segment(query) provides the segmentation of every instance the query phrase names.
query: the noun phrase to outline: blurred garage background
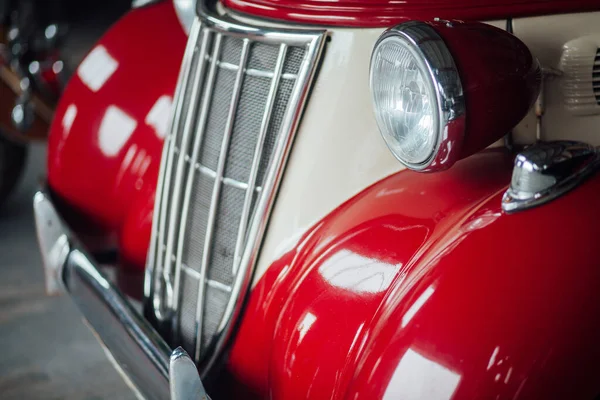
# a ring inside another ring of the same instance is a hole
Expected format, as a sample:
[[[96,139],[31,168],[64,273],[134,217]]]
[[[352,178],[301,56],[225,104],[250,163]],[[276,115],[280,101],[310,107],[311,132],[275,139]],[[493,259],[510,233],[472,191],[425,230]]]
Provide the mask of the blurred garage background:
[[[44,174],[45,160],[45,145],[35,144],[31,148],[25,172],[16,190],[0,210],[0,398],[4,400],[15,399],[132,399],[136,398],[112,366],[95,338],[86,326],[71,300],[66,297],[47,297],[45,292],[40,255],[37,247],[32,209],[32,197]]]

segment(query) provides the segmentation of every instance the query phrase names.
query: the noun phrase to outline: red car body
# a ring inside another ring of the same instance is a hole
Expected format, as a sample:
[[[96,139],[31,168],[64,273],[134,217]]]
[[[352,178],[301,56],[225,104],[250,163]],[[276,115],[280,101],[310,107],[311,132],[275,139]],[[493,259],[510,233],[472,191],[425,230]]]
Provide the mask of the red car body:
[[[502,399],[593,398],[600,394],[600,266],[595,242],[600,233],[600,212],[592,200],[600,189],[600,177],[594,177],[574,191],[545,206],[508,216],[501,210],[501,196],[509,185],[513,158],[506,150],[485,150],[459,162],[449,170],[429,175],[404,170],[364,189],[310,229],[295,246],[274,263],[251,291],[219,385],[231,397],[370,399],[375,398],[493,398]],[[118,64],[109,81],[95,92],[77,75],[71,80],[57,109],[48,144],[48,178],[50,187],[65,203],[97,228],[97,236],[117,238],[121,267],[143,272],[149,242],[157,177],[168,114],[187,37],[169,1],[131,11],[99,41]],[[491,1],[483,5],[475,1],[309,1],[225,0],[222,5],[244,13],[283,21],[357,27],[389,26],[408,19],[446,18],[476,20],[596,10],[600,5],[592,1]],[[102,150],[102,123],[105,114],[116,107],[128,116],[134,127],[124,147],[115,155]]]

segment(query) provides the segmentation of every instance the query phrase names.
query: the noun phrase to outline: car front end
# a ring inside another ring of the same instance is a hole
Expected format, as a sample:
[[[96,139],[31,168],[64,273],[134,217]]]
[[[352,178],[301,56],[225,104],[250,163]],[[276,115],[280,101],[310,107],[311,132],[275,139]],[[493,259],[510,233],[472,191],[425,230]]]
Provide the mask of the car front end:
[[[600,181],[593,175],[599,164],[594,129],[600,118],[595,82],[600,33],[593,31],[600,14],[593,3],[545,2],[535,9],[525,2],[490,2],[485,7],[441,1],[435,9],[412,1],[403,5],[342,2],[338,4],[227,0],[221,3],[152,2],[132,10],[91,50],[64,92],[50,132],[47,188],[35,195],[34,208],[48,291],[69,293],[128,382],[143,398],[174,399],[210,397],[333,398],[546,398],[550,397],[593,398],[600,390],[594,378],[596,367],[600,273],[591,241],[597,235],[596,210],[588,201]]]

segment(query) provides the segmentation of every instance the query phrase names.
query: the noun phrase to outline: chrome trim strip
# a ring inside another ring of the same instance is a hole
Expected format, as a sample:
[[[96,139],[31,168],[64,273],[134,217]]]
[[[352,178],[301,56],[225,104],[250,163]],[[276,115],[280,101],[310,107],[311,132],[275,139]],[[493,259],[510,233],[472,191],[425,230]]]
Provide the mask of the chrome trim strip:
[[[251,204],[254,193],[254,187],[256,183],[260,162],[265,140],[270,122],[276,95],[282,73],[285,56],[287,52],[287,44],[281,44],[279,50],[278,57],[276,62],[275,69],[269,90],[266,106],[261,123],[260,131],[255,148],[248,184],[248,188],[246,191],[236,243],[233,266],[233,274],[236,274],[241,260],[241,253],[246,244],[244,238],[246,233]]]
[[[255,69],[246,69],[246,75],[257,77],[260,77],[272,79],[275,75],[275,73],[270,71],[266,71]],[[222,68],[234,72],[238,70],[239,66],[226,62],[218,61],[217,65]],[[281,79],[286,79],[290,80],[297,79],[297,74],[286,73],[280,75]],[[210,56],[205,59],[210,60]]]
[[[78,246],[77,242],[61,219],[47,194],[40,191],[35,194],[33,205],[37,231],[45,269],[49,268],[58,273],[53,277],[61,281],[61,285],[69,294],[92,328],[114,358],[118,365],[147,399],[164,399],[169,397],[169,357],[171,349],[154,329],[130,304],[115,285],[106,278],[82,248]],[[49,249],[58,247],[64,250],[61,257],[53,257]]]
[[[198,296],[198,300],[196,306],[196,321],[197,329],[195,351],[195,359],[199,360],[202,344],[202,319],[206,278],[208,265],[210,261],[215,221],[218,208],[221,189],[222,179],[224,175],[229,145],[233,130],[237,108],[241,92],[244,75],[249,53],[249,39],[244,39],[240,59],[240,67],[236,75],[230,106],[229,113],[227,119],[217,166],[217,179],[215,179],[210,206],[200,272],[202,278],[199,283]]]
[[[244,190],[248,187],[248,184],[228,177],[221,177],[224,184],[238,188]],[[215,171],[197,162],[196,162],[194,167],[201,173],[216,180],[217,175]],[[184,157],[185,162],[192,163],[192,158],[197,159],[197,157],[190,157],[186,154]],[[175,147],[175,153],[178,154],[179,152],[179,148]],[[258,187],[257,190],[261,190]]]
[[[196,117],[195,111],[200,101],[200,93],[204,76],[205,62],[199,62],[195,72],[192,87],[192,91],[182,135],[180,149],[187,149],[188,147]],[[167,290],[166,298],[167,308],[172,311],[176,309],[174,305],[174,292],[178,289],[173,287],[171,280],[173,262],[166,256],[163,268],[163,278],[166,284]],[[172,194],[170,215],[169,216],[169,221],[176,221],[180,211],[181,196],[182,192],[176,189]],[[181,151],[178,155],[177,166],[175,177],[175,187],[180,187],[182,183],[186,163],[185,160],[185,152]],[[168,233],[166,245],[166,254],[173,254],[173,250],[175,238],[175,232],[179,225],[171,222],[168,227]],[[200,31],[198,36],[202,35],[202,40],[200,51],[199,60],[204,60],[204,56],[207,50],[207,45],[210,34],[209,30]],[[206,96],[204,96],[203,102],[203,109],[206,102]],[[196,133],[196,140],[202,135]]]
[[[208,286],[209,286],[216,289],[221,290],[221,291],[230,293],[232,288],[229,286],[222,283],[221,282],[209,279],[206,280]]]
[[[207,285],[213,288],[220,290],[224,292],[230,293],[232,288],[218,281],[207,279],[205,281]],[[194,279],[201,280],[202,278],[199,272],[191,268],[184,264],[183,263],[180,269]]]
[[[162,268],[163,262],[162,258],[163,252],[157,249],[158,245],[164,243],[164,230],[166,222],[167,202],[163,202],[163,197],[167,199],[168,189],[170,184],[173,153],[183,107],[183,95],[187,88],[187,82],[191,73],[192,55],[196,46],[198,35],[201,25],[200,20],[196,19],[193,24],[190,33],[194,39],[189,41],[184,53],[181,70],[178,79],[174,100],[174,104],[167,137],[164,144],[155,199],[154,213],[150,247],[146,270],[145,289],[146,300],[152,296],[154,315],[160,322],[166,318],[160,298],[162,291],[162,281],[154,279],[154,274],[162,274]]]
[[[193,145],[192,156],[190,161],[191,165],[195,164],[198,158],[200,148],[206,127],[211,99],[210,93],[212,92],[215,81],[217,66],[216,60],[218,60],[221,50],[221,46],[222,34],[216,34],[213,50],[213,61],[211,62],[207,84],[204,93],[195,140]],[[174,303],[178,308],[181,286],[181,268],[184,238],[186,230],[193,184],[193,178],[195,174],[195,168],[190,168],[187,179],[183,206],[180,221],[176,261],[175,281],[176,283],[176,299]],[[178,324],[176,324],[176,336],[179,336]]]

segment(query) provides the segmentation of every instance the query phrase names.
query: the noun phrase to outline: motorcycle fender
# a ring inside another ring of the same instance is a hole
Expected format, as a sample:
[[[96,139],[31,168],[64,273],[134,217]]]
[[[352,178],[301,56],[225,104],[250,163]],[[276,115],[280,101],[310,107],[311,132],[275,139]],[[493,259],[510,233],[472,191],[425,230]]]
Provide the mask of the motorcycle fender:
[[[50,131],[48,146],[48,178],[50,187],[61,199],[107,231],[116,232],[123,259],[128,264],[143,267],[149,242],[154,196],[163,142],[167,132],[169,115],[179,69],[186,41],[186,35],[177,18],[171,1],[160,3],[132,10],[116,23],[96,44],[78,68],[68,85],[58,105]]]
[[[595,176],[575,190],[544,206],[510,215],[501,211],[501,198],[510,180],[512,157],[498,150],[476,154],[442,173],[430,174],[402,171],[371,186],[339,208],[314,227],[297,246],[272,265],[250,295],[240,329],[233,344],[228,365],[229,372],[243,387],[261,397],[301,399],[317,397],[357,399],[390,398],[419,399],[524,398],[593,398],[600,393],[599,381],[600,333],[600,263],[596,241],[600,234],[600,209],[591,201],[600,190],[600,176]]]

